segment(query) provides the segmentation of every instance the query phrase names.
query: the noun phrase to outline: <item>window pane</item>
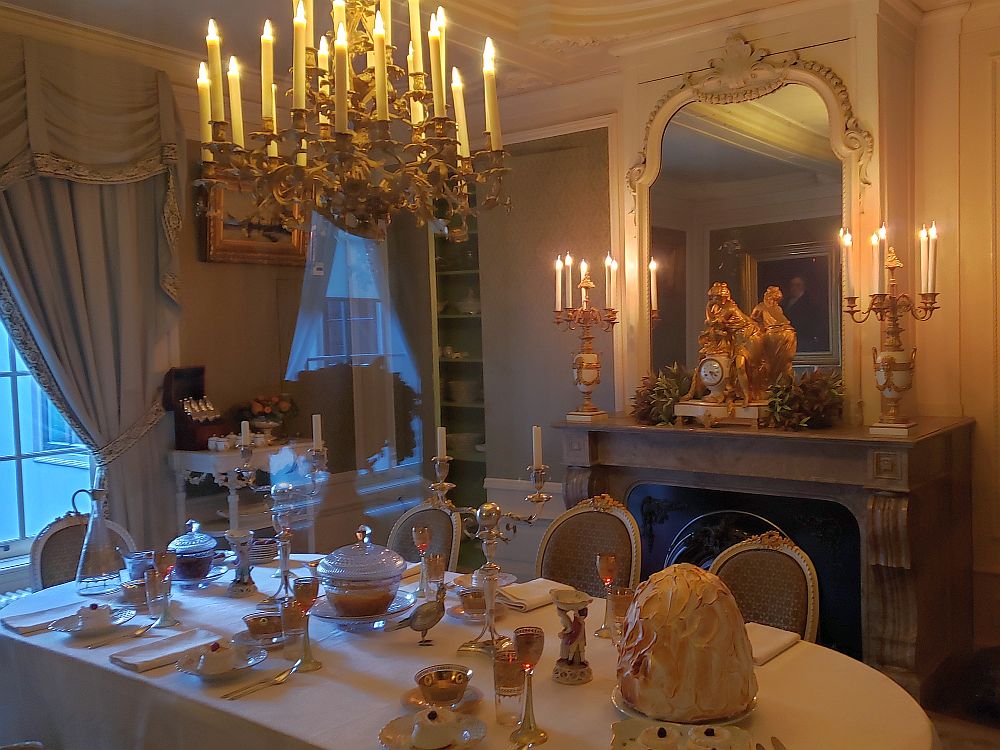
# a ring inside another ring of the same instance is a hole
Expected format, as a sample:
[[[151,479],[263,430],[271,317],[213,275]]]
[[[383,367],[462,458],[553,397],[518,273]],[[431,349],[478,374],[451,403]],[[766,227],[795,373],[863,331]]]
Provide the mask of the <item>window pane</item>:
[[[20,435],[20,449],[22,454],[36,452],[43,449],[41,439],[41,424],[44,402],[49,401],[37,386],[30,375],[17,375],[18,416]]]
[[[10,354],[9,337],[5,327],[0,324],[0,371],[7,371],[10,367]]]
[[[16,371],[21,372],[27,373],[28,369],[26,364],[15,346],[14,351],[14,367]]]
[[[16,468],[15,461],[14,460],[0,461],[0,540],[7,541],[20,538],[18,518]]]
[[[9,377],[0,377],[0,456],[10,456],[15,454],[15,448],[14,431],[15,427],[12,398],[13,379]],[[6,492],[4,485],[0,484],[0,491]]]
[[[61,454],[53,457],[26,459],[22,461],[26,534],[33,537],[49,522],[71,510],[71,496],[76,490],[91,486],[87,454]],[[82,512],[89,512],[89,506],[78,508]],[[87,500],[86,496],[81,496],[81,500]]]

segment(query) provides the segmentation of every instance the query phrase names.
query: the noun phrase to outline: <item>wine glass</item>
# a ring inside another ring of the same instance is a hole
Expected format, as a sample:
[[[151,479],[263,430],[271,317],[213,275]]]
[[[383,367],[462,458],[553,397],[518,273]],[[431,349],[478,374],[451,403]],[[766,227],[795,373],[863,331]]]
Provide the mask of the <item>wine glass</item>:
[[[301,609],[304,621],[303,628],[303,649],[301,662],[297,671],[304,672],[317,671],[323,664],[312,656],[309,632],[309,614],[319,597],[319,578],[313,577],[299,576],[292,584],[294,602]]]
[[[532,626],[525,626],[514,629],[514,648],[526,678],[524,712],[520,727],[511,734],[510,741],[521,747],[538,745],[547,741],[547,733],[536,725],[533,710],[532,675],[544,649],[545,635],[543,628]]]
[[[425,526],[412,526],[412,536],[414,544],[421,557],[421,566],[420,581],[416,596],[419,598],[426,598],[430,597],[427,575],[426,555],[432,540],[432,532],[430,528]]]
[[[605,590],[606,609],[604,623],[596,630],[595,635],[600,638],[612,638],[613,634],[612,613],[610,598],[611,589],[616,579],[618,571],[618,560],[616,555],[612,553],[597,553],[597,571]]]

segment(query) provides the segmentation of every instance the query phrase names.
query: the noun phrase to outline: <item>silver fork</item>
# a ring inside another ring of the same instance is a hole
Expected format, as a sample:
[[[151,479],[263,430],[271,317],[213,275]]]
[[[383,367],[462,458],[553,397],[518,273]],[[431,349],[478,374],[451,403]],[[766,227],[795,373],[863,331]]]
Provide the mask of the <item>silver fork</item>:
[[[142,626],[130,632],[116,635],[104,640],[92,643],[87,646],[88,649],[93,649],[105,646],[118,640],[128,638],[138,637],[146,633],[155,623],[152,622]]]
[[[302,662],[300,658],[289,668],[278,673],[274,677],[257,682],[229,692],[224,694],[220,697],[227,700],[234,700],[245,696],[262,689],[275,685],[280,685],[287,681],[290,677],[298,669]]]

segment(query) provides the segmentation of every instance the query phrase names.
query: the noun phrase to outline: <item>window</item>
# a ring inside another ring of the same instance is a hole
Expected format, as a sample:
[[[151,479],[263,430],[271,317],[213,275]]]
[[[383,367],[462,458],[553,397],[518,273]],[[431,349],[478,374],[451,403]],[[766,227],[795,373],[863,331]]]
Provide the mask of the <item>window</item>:
[[[326,358],[334,362],[351,362],[355,364],[367,364],[374,358],[383,354],[382,339],[381,304],[379,300],[369,299],[327,298],[324,322],[324,346]]]
[[[34,380],[4,328],[0,325],[0,558],[27,553],[32,539],[48,523],[71,509],[70,498],[77,489],[89,487],[91,479],[91,458],[87,448]]]

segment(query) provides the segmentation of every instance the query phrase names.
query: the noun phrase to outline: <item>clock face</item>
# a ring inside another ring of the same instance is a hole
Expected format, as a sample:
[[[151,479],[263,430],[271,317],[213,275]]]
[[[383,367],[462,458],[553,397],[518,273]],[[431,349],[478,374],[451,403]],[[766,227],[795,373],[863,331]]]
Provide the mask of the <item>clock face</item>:
[[[700,375],[703,382],[706,386],[713,387],[719,384],[723,380],[724,372],[722,365],[718,360],[711,358],[707,358],[700,364]]]

